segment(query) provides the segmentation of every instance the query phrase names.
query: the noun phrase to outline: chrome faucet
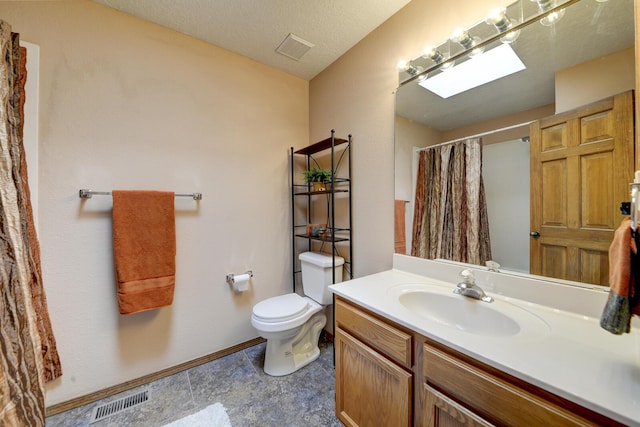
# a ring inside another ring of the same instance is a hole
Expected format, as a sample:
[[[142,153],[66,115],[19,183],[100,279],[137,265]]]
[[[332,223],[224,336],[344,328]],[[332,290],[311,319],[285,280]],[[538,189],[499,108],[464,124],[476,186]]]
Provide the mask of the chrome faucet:
[[[489,303],[495,300],[490,296],[486,295],[483,289],[475,284],[475,276],[471,270],[465,269],[459,274],[462,280],[453,291],[455,294],[459,294],[468,297],[480,300]]]

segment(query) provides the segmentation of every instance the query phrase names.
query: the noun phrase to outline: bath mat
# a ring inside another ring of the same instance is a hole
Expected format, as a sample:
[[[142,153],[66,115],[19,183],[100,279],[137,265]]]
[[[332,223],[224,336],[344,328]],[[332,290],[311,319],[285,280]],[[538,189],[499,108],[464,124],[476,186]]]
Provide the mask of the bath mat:
[[[205,409],[165,425],[164,427],[231,427],[231,423],[226,412],[226,410],[222,404],[218,402],[205,408]]]

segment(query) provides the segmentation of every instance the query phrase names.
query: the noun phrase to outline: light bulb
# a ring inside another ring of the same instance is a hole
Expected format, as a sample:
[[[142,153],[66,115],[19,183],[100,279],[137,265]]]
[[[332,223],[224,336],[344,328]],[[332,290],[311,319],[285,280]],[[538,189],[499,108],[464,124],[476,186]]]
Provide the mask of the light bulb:
[[[561,19],[564,15],[565,11],[563,8],[559,10],[551,13],[545,17],[540,20],[540,23],[544,26],[550,26],[554,24]]]
[[[430,59],[436,63],[436,64],[440,64],[445,59],[441,52],[435,48],[426,48],[424,52],[424,56]]]
[[[520,30],[515,30],[517,31],[510,31],[502,37],[500,39],[501,42],[505,44],[510,44],[516,41],[518,38],[520,34]]]
[[[465,50],[471,50],[468,56],[473,57],[483,53],[484,48],[475,48],[476,45],[480,43],[481,40],[480,37],[474,36],[475,37],[470,36],[468,32],[460,29],[454,31],[454,33],[451,40],[457,43],[464,47]]]
[[[466,49],[471,49],[475,44],[475,40],[465,31],[459,29],[454,32],[452,39],[453,41],[461,45]]]
[[[416,65],[411,61],[407,63],[408,62],[401,61],[398,65],[399,69],[407,73],[411,76],[415,76],[419,74],[425,70],[422,66]]]
[[[455,65],[455,61],[451,60],[444,63],[443,63],[439,70],[446,71],[450,69]]]
[[[494,26],[498,31],[498,32],[502,33],[508,30],[512,26],[510,21],[506,14],[506,9],[494,9],[486,20],[487,23]]]
[[[537,3],[541,12],[545,12],[548,10],[552,9],[556,4],[555,0],[530,0],[533,2]]]

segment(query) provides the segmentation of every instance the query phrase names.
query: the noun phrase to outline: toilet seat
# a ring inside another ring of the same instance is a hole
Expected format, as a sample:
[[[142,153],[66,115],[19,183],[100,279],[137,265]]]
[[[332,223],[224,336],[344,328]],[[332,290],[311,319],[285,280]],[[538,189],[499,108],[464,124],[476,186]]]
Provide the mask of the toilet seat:
[[[265,323],[278,323],[288,321],[296,318],[305,313],[309,309],[309,304],[306,299],[295,293],[288,294],[269,298],[256,304],[253,309],[253,316],[258,320]]]
[[[270,333],[291,330],[304,324],[311,316],[320,311],[324,307],[307,297],[302,297],[294,292],[289,294],[273,297],[256,304],[253,309],[251,319],[251,323],[258,331]]]

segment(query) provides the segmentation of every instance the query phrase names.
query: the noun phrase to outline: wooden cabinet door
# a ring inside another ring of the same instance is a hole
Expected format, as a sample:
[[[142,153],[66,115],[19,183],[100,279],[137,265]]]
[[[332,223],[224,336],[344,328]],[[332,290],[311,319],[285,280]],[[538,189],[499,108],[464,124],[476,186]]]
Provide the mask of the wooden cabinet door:
[[[427,427],[491,427],[493,425],[470,411],[431,387],[425,384],[424,389],[424,395],[425,403],[421,425]]]
[[[619,208],[621,202],[630,200],[629,184],[633,179],[634,157],[633,92],[627,92],[580,109],[546,118],[531,124],[531,232],[540,234],[530,239],[530,269],[533,274],[608,286],[608,250],[615,230],[623,220]]]
[[[347,426],[396,427],[411,426],[413,398],[412,387],[412,374],[396,365],[341,329],[337,328],[334,340],[336,363],[336,416]]]

